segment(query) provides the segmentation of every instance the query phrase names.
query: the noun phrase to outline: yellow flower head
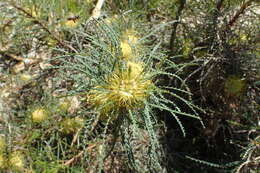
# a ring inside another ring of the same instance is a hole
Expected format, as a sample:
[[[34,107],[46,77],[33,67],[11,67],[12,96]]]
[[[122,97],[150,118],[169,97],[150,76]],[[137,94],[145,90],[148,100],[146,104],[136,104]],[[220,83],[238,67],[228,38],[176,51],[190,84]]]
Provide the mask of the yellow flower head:
[[[48,118],[48,114],[45,109],[41,108],[37,108],[39,109],[34,110],[31,115],[31,117],[32,121],[36,123],[40,123],[44,121]]]
[[[118,110],[122,108],[131,109],[136,108],[142,104],[149,94],[152,84],[151,80],[146,79],[143,70],[143,64],[139,63],[128,62],[126,69],[122,70],[116,70],[107,80],[107,84],[98,86],[96,88],[91,90],[89,94],[89,102],[95,106],[100,108],[101,114],[106,114],[113,110],[111,109]]]
[[[19,152],[14,152],[10,154],[9,157],[9,166],[14,169],[22,169],[24,166],[24,159],[23,155]]]

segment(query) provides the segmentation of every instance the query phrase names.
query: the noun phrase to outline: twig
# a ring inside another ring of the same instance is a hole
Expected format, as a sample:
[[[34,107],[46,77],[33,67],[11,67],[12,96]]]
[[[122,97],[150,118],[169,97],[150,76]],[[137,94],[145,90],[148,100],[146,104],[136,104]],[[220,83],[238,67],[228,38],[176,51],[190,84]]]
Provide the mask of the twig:
[[[170,44],[170,49],[172,53],[174,50],[174,44],[176,37],[177,27],[179,23],[180,22],[175,22],[174,24],[173,22],[173,27],[171,35]],[[186,0],[181,0],[180,3],[180,5],[176,14],[176,16],[175,20],[178,21],[179,21],[182,10],[183,10],[186,3]]]
[[[84,154],[84,151],[82,151],[75,156],[69,160],[64,163],[64,166],[67,166],[74,162],[74,161],[80,157]]]
[[[98,0],[98,1],[93,11],[92,12],[92,17],[96,19],[100,17],[101,11],[101,9],[105,1],[106,0]]]
[[[249,7],[254,0],[249,0],[243,4],[242,5],[240,8],[231,19],[228,23],[227,27],[230,28],[231,28],[240,16],[242,14],[243,14],[246,8]]]
[[[37,24],[49,34],[51,35],[53,39],[57,41],[58,43],[59,44],[64,47],[69,49],[74,52],[77,53],[78,51],[70,45],[67,44],[58,38],[54,32],[53,34],[43,22],[39,20],[30,13],[21,7],[17,6],[16,4],[12,2],[11,5],[18,10],[22,12],[30,18],[32,18],[36,24]]]

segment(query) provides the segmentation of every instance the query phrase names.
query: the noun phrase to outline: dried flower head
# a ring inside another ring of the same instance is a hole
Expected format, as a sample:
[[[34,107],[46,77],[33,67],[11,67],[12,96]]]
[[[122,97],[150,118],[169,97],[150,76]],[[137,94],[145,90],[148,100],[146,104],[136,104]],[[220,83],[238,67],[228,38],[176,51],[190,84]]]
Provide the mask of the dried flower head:
[[[128,109],[132,109],[138,107],[143,104],[148,95],[150,90],[153,85],[151,80],[146,79],[145,75],[143,72],[143,64],[141,63],[128,62],[126,69],[121,70],[117,70],[107,79],[107,83],[103,85],[98,86],[91,90],[89,94],[89,102],[94,105],[101,109],[101,114],[106,114],[113,110],[118,110],[122,108]]]

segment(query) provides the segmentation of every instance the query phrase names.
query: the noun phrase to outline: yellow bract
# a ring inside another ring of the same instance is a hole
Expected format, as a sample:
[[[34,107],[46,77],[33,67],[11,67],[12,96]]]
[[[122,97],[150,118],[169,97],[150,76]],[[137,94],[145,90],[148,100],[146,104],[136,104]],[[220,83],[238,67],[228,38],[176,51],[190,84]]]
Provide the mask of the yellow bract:
[[[46,110],[42,109],[43,108],[39,108],[34,111],[32,113],[31,117],[33,122],[37,123],[41,123],[42,122],[48,118],[48,114],[47,114]]]
[[[152,85],[152,81],[145,78],[143,71],[143,67],[142,63],[127,62],[127,69],[121,70],[116,70],[107,80],[107,84],[98,86],[90,91],[89,98],[89,102],[95,106],[100,108],[101,114],[106,114],[113,110],[118,110],[122,108],[128,109],[132,109],[142,105],[142,104],[149,94]]]

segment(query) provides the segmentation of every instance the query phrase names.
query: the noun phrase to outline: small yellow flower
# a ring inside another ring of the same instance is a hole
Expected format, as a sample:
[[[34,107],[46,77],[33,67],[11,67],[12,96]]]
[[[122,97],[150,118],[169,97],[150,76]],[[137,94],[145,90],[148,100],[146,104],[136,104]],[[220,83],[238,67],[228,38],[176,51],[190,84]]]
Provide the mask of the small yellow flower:
[[[149,94],[150,89],[153,85],[151,80],[146,79],[145,75],[143,72],[143,65],[140,63],[128,62],[127,69],[117,70],[107,79],[107,83],[96,87],[89,92],[89,102],[93,105],[101,109],[101,114],[106,114],[110,112],[114,109],[114,110],[118,110],[122,108],[129,109],[133,109],[141,106]]]
[[[36,123],[40,123],[44,121],[48,118],[48,114],[46,110],[42,108],[37,108],[39,109],[34,110],[31,115],[32,121]]]
[[[21,169],[24,167],[24,159],[23,155],[19,152],[14,152],[10,154],[9,157],[9,165],[11,168],[20,170]]]
[[[123,58],[127,60],[132,58],[133,57],[133,53],[132,48],[128,42],[126,41],[121,41],[120,45],[122,53]]]
[[[62,128],[62,132],[66,133],[67,134],[75,133],[79,130],[84,126],[84,119],[79,117],[74,117],[76,118],[70,118],[64,120],[64,122],[63,120],[61,124]]]

